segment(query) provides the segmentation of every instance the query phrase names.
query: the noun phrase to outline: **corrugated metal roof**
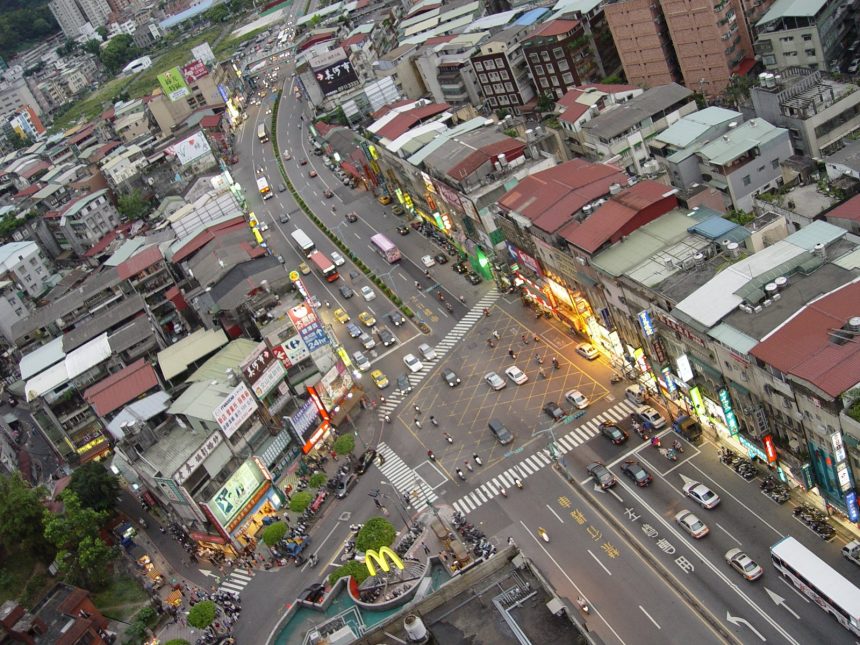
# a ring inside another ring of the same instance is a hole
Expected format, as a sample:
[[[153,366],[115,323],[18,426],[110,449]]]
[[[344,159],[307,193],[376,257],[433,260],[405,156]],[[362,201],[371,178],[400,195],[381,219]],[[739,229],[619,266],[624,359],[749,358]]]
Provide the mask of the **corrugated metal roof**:
[[[259,343],[249,339],[239,338],[232,341],[207,360],[194,372],[188,377],[187,382],[210,381],[227,381],[227,370],[231,368],[238,371],[238,366],[253,353]]]
[[[653,87],[641,94],[611,109],[606,110],[583,127],[594,136],[611,139],[625,132],[675,104],[686,99],[692,100],[693,92],[687,88],[675,83]]]
[[[63,360],[66,354],[63,349],[63,337],[60,336],[22,357],[19,366],[22,380],[27,380],[51,366]]]
[[[663,142],[679,148],[685,148],[707,132],[711,128],[720,124],[735,121],[741,121],[743,117],[741,113],[714,106],[688,115],[664,130],[654,138],[658,141]]]
[[[108,431],[118,440],[124,437],[123,425],[137,421],[145,421],[152,418],[168,409],[171,399],[170,395],[163,391],[159,391],[155,393],[133,402],[128,405],[113,418],[107,426]]]
[[[158,380],[154,369],[145,359],[141,358],[134,363],[111,375],[87,389],[83,395],[85,400],[89,402],[99,416],[104,417],[129,402],[158,385]]]
[[[169,380],[187,370],[190,364],[210,354],[227,343],[228,339],[223,330],[219,329],[208,330],[200,329],[179,341],[168,348],[158,353],[157,358],[163,377]]]
[[[777,0],[757,23],[756,27],[761,27],[770,22],[786,17],[814,17],[829,0]]]
[[[116,267],[121,279],[127,279],[136,275],[142,271],[155,264],[164,258],[158,244],[154,244],[142,249]]]
[[[186,416],[208,421],[214,421],[214,409],[219,406],[235,387],[227,383],[213,383],[209,381],[199,381],[191,384],[179,398],[175,400],[168,410],[169,414]]]
[[[742,355],[748,354],[750,350],[758,344],[758,340],[749,336],[741,331],[725,323],[720,323],[708,332],[708,335]]]
[[[28,402],[46,393],[51,391],[109,358],[112,352],[108,340],[108,335],[105,333],[65,356],[63,362],[58,363],[27,381],[25,388],[25,392]]]
[[[701,147],[697,153],[711,163],[718,165],[725,165],[730,163],[753,148],[782,136],[788,137],[788,130],[777,127],[762,119],[756,118],[743,124],[725,133],[720,137]]]
[[[132,238],[126,240],[103,264],[107,266],[118,266],[132,256],[141,248],[147,244],[145,238]]]

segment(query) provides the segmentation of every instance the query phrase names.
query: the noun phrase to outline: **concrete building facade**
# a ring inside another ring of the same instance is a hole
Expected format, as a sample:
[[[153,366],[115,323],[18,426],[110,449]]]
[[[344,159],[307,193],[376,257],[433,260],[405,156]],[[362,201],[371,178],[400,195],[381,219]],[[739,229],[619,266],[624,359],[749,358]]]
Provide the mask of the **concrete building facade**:
[[[522,44],[528,32],[527,28],[517,25],[500,32],[479,47],[477,52],[471,58],[472,66],[477,77],[486,106],[492,110],[506,109],[518,112],[535,97],[535,90],[529,78],[526,58]]]
[[[616,0],[607,4],[604,10],[628,82],[645,87],[652,87],[680,81],[681,77],[679,66],[660,4],[654,0]]]

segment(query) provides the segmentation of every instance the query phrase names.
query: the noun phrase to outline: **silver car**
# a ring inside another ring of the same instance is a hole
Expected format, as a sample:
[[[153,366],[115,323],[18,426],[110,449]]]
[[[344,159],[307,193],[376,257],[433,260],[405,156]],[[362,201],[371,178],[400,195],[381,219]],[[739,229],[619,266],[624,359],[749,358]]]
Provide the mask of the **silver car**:
[[[490,372],[485,375],[484,379],[487,383],[492,389],[497,391],[502,389],[506,387],[506,383],[496,372]]]

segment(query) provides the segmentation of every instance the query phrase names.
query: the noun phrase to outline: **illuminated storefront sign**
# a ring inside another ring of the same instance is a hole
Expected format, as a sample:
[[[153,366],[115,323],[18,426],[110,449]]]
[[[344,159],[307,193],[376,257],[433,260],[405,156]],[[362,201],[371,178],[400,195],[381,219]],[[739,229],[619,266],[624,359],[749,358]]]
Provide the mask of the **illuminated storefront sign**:
[[[663,368],[662,369],[663,381],[667,390],[673,394],[677,391],[677,387],[674,380],[674,377],[670,370],[668,366]]]
[[[856,491],[852,489],[846,493],[844,498],[849,518],[851,522],[856,523],[860,520],[860,511],[858,511],[858,507]]]
[[[677,373],[681,380],[687,383],[693,379],[694,375],[689,358],[686,354],[682,354],[676,359]]]
[[[388,547],[384,546],[377,551],[371,550],[366,551],[365,556],[365,562],[369,575],[372,577],[376,575],[376,569],[371,561],[375,561],[381,570],[386,573],[390,571],[390,567],[386,558],[390,559],[392,564],[401,570],[405,569],[402,561],[398,555]]]
[[[700,419],[704,419],[706,416],[706,411],[702,394],[698,386],[690,389],[690,398],[697,415]]]
[[[655,331],[652,319],[650,313],[646,310],[642,310],[637,316],[640,325],[646,337],[650,337],[654,335]]]
[[[773,463],[777,461],[777,453],[774,442],[772,436],[768,434],[764,436],[762,440],[764,445],[768,463]]]
[[[724,415],[726,421],[726,425],[729,430],[730,434],[735,435],[739,433],[739,425],[735,414],[733,408],[732,400],[727,388],[724,387],[719,390],[719,399]]]
[[[642,374],[649,372],[649,368],[646,356],[644,350],[640,347],[635,350],[633,354],[637,367]]]

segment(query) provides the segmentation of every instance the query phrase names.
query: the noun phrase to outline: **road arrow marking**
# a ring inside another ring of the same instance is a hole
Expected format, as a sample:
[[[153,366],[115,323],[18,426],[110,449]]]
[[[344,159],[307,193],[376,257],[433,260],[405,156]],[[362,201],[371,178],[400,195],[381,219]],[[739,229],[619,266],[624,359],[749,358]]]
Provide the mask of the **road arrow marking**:
[[[197,569],[205,576],[213,577],[215,578],[219,578],[219,576],[206,569]]]
[[[766,587],[764,589],[773,602],[778,606],[782,606],[787,611],[797,619],[800,619],[799,615],[788,606],[784,598],[780,596]]]
[[[744,625],[752,631],[761,641],[765,642],[766,638],[759,632],[746,620],[740,617],[734,617],[727,610],[726,620],[736,626]]]
[[[682,482],[682,487],[692,483],[698,483],[698,481],[694,479],[692,479],[680,473],[679,472],[679,476],[681,477],[683,484]]]
[[[623,500],[614,490],[610,489],[607,491],[620,502],[623,503]]]
[[[603,494],[607,491],[604,489],[599,485],[595,483],[593,487],[594,491]]]

